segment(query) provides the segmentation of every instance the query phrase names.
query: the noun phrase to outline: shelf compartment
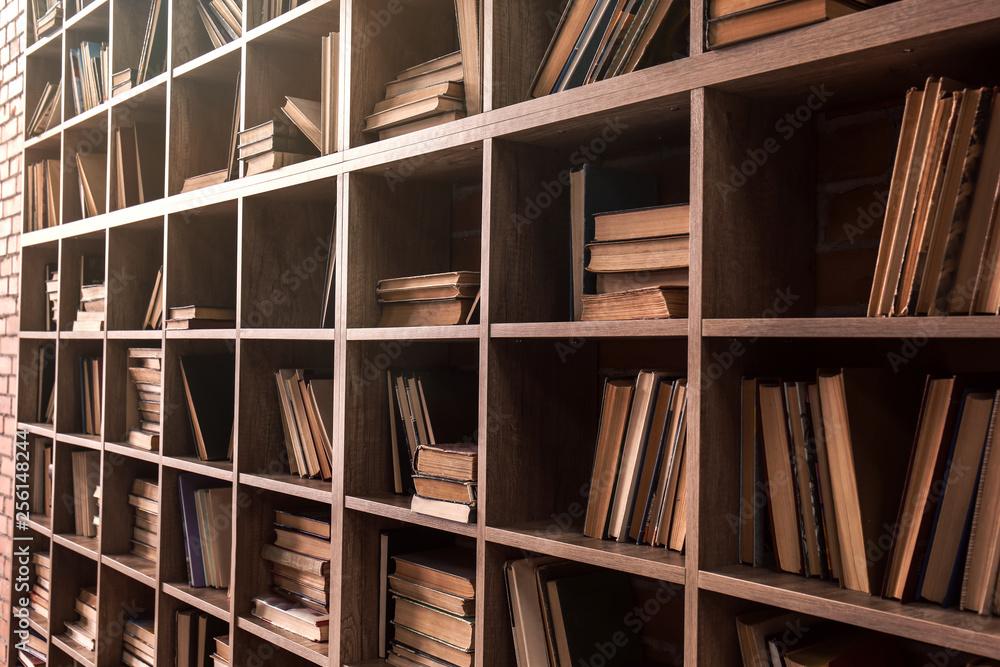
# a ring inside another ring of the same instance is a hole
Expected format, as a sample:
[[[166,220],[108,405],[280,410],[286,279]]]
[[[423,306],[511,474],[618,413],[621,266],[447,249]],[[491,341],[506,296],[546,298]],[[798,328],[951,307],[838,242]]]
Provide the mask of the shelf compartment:
[[[95,29],[106,28],[108,24],[109,7],[110,3],[108,0],[90,0],[78,11],[67,17],[65,26],[67,30],[78,29]]]
[[[243,42],[242,38],[234,40],[218,48],[214,47],[200,16],[197,5],[199,0],[184,0],[172,3],[170,16],[172,24],[170,61],[174,69],[174,75],[179,76],[207,62],[236,54],[235,68],[239,68],[239,52]]]
[[[242,616],[237,619],[237,627],[275,646],[313,664],[325,666],[329,660],[329,642],[319,643],[310,641],[295,634],[284,630],[255,617]],[[287,664],[284,660],[281,664]]]
[[[229,599],[226,590],[206,588],[193,588],[185,583],[169,583],[163,582],[162,587],[163,592],[176,599],[228,623],[230,622]]]
[[[616,569],[640,576],[681,584],[685,582],[685,555],[662,548],[590,538],[582,535],[582,526],[573,526],[567,529],[551,521],[506,528],[485,527],[485,539],[490,542],[528,551],[572,560],[610,569]]]
[[[73,326],[81,305],[81,287],[85,284],[94,284],[101,283],[105,285],[105,307],[107,303],[106,235],[103,230],[63,240],[60,256],[59,277],[59,331],[63,334],[96,334],[103,339],[103,331],[93,332],[73,332]]]
[[[321,328],[333,325],[335,283],[331,282],[326,323],[322,322],[329,267],[336,251],[336,179],[329,179],[307,186],[243,199],[241,271],[242,275],[241,324],[253,329]]]
[[[997,639],[1000,634],[1000,620],[925,603],[902,604],[838,587],[828,582],[775,572],[766,569],[735,565],[699,573],[699,588],[710,591],[766,604],[778,605],[795,611],[819,616],[946,647],[994,658],[1000,657]]]
[[[79,662],[94,667],[96,659],[95,651],[89,651],[71,639],[65,632],[65,623],[76,621],[80,615],[75,610],[75,602],[81,588],[98,586],[98,565],[95,554],[92,558],[61,547],[56,536],[51,550],[50,615],[49,623],[52,645],[59,648]],[[100,619],[101,601],[99,598],[97,612]]]
[[[58,440],[99,449],[103,430],[103,381],[107,374],[102,340],[76,340],[67,340],[60,345],[59,360],[57,367],[56,422],[59,433]],[[84,411],[92,409],[83,403],[83,396],[81,359],[98,357],[101,382],[96,397],[101,403],[97,410],[101,417],[101,424],[93,424],[97,433],[87,433]]]
[[[389,494],[366,497],[346,496],[345,501],[345,507],[350,510],[365,514],[378,516],[403,522],[414,525],[421,526],[468,537],[475,537],[477,530],[476,524],[464,524],[419,513],[410,510],[410,497],[401,495]]]
[[[131,542],[133,538],[134,512],[129,500],[134,480],[142,479],[152,480],[158,484],[159,474],[157,466],[153,463],[105,452],[104,460],[105,471],[101,485],[101,508],[102,516],[114,517],[118,519],[101,524],[100,531],[102,552],[105,556],[112,555],[121,563],[126,564],[136,563],[148,564],[148,568],[143,568],[129,564],[130,568],[143,573],[155,581],[156,571],[155,563],[131,553]],[[149,586],[156,584],[145,581]]]
[[[149,89],[143,94],[137,94],[124,103],[116,103],[111,112],[109,212],[160,200],[164,195],[165,187],[166,131],[166,85]],[[159,220],[162,225],[162,218],[157,217],[148,222]],[[119,149],[122,153],[120,166],[118,154]],[[150,243],[150,249],[155,248],[155,243]],[[121,193],[119,183],[125,187]]]
[[[102,556],[102,563],[108,567],[113,569],[149,587],[156,587],[156,564],[149,560],[133,554],[114,554]]]
[[[164,320],[168,319],[170,308],[192,305],[235,308],[237,299],[237,273],[238,239],[236,202],[227,202],[212,207],[170,216],[167,223],[167,257],[164,276],[165,284]],[[195,335],[204,330],[167,330],[172,334]]]
[[[18,413],[22,419],[30,419],[29,430],[41,429],[50,432],[54,429],[53,422],[44,422],[51,394],[56,391],[57,369],[57,346],[55,341],[41,340],[26,340],[22,338],[19,343],[19,351],[21,362],[18,377]]]
[[[61,40],[55,40],[38,49],[30,49],[25,61],[25,104],[24,109],[26,114],[25,123],[29,122],[36,108],[47,83],[58,85],[62,80]],[[62,98],[56,101],[54,112],[57,118],[50,124],[53,129],[37,136],[57,136],[57,129],[62,122]],[[25,136],[27,141],[33,141],[33,138]],[[54,146],[58,154],[59,145]]]
[[[108,269],[106,326],[108,330],[140,331],[147,312],[159,272],[164,262],[164,224],[162,218],[154,218],[131,225],[109,229],[108,235]]]
[[[240,483],[252,487],[291,496],[295,496],[312,501],[332,504],[332,492],[331,483],[313,479],[304,479],[297,476],[283,473],[273,474],[258,473],[254,474],[242,473],[240,477]]]
[[[153,619],[155,625],[160,619],[156,618],[156,598],[155,579],[150,585],[141,579],[132,578],[131,574],[110,566],[107,563],[101,567],[100,578],[100,600],[98,608],[98,626],[101,630],[97,642],[98,661],[102,664],[116,664],[122,658],[125,623],[130,620]]]
[[[157,5],[157,0],[139,0],[125,4],[115,4],[112,20],[112,30],[114,41],[110,75],[128,68],[132,70],[133,84],[141,85],[146,82],[136,82],[140,63],[143,58],[144,41],[146,37],[145,29],[149,27],[151,8]],[[169,9],[167,3],[161,3],[157,26],[162,42],[158,42],[162,49],[162,62],[148,62],[147,81],[167,71],[167,60],[168,50],[166,42],[168,38]]]
[[[154,341],[128,341],[114,340],[107,343],[105,382],[106,419],[105,438],[106,443],[115,444],[119,450],[118,458],[123,451],[127,460],[145,459],[156,463],[159,459],[159,446],[151,451],[128,444],[130,432],[141,428],[141,418],[138,405],[139,401],[138,391],[132,380],[129,368],[133,367],[134,360],[129,357],[130,349],[134,347],[143,348],[160,348]],[[162,431],[163,406],[161,393],[161,404],[160,422]],[[160,373],[163,377],[162,363]]]
[[[226,57],[212,61],[211,66],[205,65],[182,77],[176,73],[171,85],[171,97],[169,102],[168,155],[169,168],[167,195],[180,194],[184,179],[223,169],[229,166],[232,156],[228,154],[231,147],[234,110],[240,67],[240,50],[234,50]],[[201,189],[201,195],[217,191],[220,186]],[[206,109],[212,110],[209,118],[206,114]]]
[[[78,129],[94,126],[88,124],[96,115],[107,110],[106,98],[101,100],[89,109],[82,109],[77,113],[73,100],[72,90],[73,82],[72,69],[69,49],[79,49],[82,42],[86,41],[110,46],[110,28],[109,24],[110,4],[109,0],[101,0],[91,4],[75,17],[68,20],[65,29],[64,69],[65,75],[65,88],[63,96],[63,120],[67,127]],[[108,77],[104,92],[110,96],[111,55],[110,48],[102,76]],[[106,133],[106,123],[104,129]]]

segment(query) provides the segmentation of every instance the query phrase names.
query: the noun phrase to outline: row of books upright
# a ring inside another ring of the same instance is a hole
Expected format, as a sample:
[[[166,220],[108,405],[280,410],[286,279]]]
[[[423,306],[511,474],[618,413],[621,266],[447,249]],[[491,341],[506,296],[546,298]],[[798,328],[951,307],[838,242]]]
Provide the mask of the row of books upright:
[[[55,159],[47,159],[27,166],[24,173],[24,208],[23,213],[26,224],[25,229],[29,232],[56,226],[60,221],[59,208],[59,177],[60,161]]]
[[[686,534],[686,427],[687,379],[665,371],[643,370],[634,378],[610,378],[606,380],[583,534],[587,536],[668,548],[677,551],[683,550]]]
[[[992,448],[1000,399],[999,382],[989,376],[927,376],[920,399],[920,383],[876,369],[819,370],[815,379],[800,381],[744,379],[740,558],[744,563],[767,566],[773,549],[774,565],[782,571],[839,580],[841,587],[908,602],[916,598],[983,614],[1000,613],[997,557],[1000,552],[1000,464]],[[866,545],[887,544],[884,558],[867,558]],[[768,502],[754,503],[757,494]]]
[[[216,667],[229,667],[231,658],[227,624],[211,615],[192,609],[178,611],[175,616],[176,628],[176,667],[207,667],[212,664]]]
[[[242,36],[243,10],[242,0],[197,0],[196,6],[203,25],[214,47],[217,48]]]
[[[107,101],[110,88],[108,69],[109,61],[107,44],[87,41],[83,41],[78,48],[69,48],[71,70],[70,75],[70,86],[75,114],[78,115]]]
[[[79,362],[81,426],[84,434],[98,436],[101,432],[102,412],[101,405],[103,369],[103,357],[79,357]]]
[[[869,316],[998,314],[1000,310],[1000,120],[1000,102],[995,88],[966,89],[951,79],[931,77],[923,90],[908,91],[868,311]]]
[[[184,542],[190,585],[197,588],[207,587],[228,589],[230,583],[233,516],[232,486],[223,482],[191,473],[178,474],[178,483]]]
[[[280,369],[275,375],[290,473],[302,477],[317,477],[327,480],[332,478],[333,453],[332,446],[333,370],[293,369]]]

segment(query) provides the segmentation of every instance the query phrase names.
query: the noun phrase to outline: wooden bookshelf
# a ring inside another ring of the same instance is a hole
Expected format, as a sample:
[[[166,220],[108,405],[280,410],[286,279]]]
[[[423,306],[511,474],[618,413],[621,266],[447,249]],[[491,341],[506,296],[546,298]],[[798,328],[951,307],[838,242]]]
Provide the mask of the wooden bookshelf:
[[[817,115],[826,118],[878,109],[898,114],[906,91],[933,73],[984,86],[1000,82],[994,51],[1000,38],[1000,4],[993,0],[902,0],[835,20],[714,52],[703,49],[705,0],[691,0],[691,55],[590,86],[524,101],[553,29],[543,14],[558,12],[558,0],[483,1],[483,114],[380,142],[360,128],[395,71],[457,48],[452,0],[402,0],[403,12],[375,30],[369,24],[386,0],[311,0],[269,22],[260,23],[261,0],[245,2],[244,36],[214,50],[191,0],[169,0],[166,72],[78,115],[64,89],[58,127],[25,141],[24,164],[61,157],[57,226],[22,234],[17,427],[54,441],[55,490],[72,489],[71,451],[88,448],[102,452],[101,528],[96,539],[74,536],[72,507],[56,499],[53,518],[31,516],[26,534],[53,553],[51,618],[31,617],[31,626],[49,638],[50,664],[114,665],[121,654],[120,632],[88,652],[64,634],[79,587],[97,585],[101,625],[109,627],[136,602],[156,620],[158,666],[174,664],[175,612],[192,606],[228,623],[234,665],[378,665],[378,531],[413,524],[477,544],[476,667],[516,666],[503,571],[503,561],[536,552],[592,564],[675,586],[682,611],[673,622],[687,665],[739,664],[734,616],[767,604],[1000,659],[999,621],[923,604],[904,605],[839,589],[833,584],[738,565],[737,535],[727,518],[739,505],[739,396],[741,375],[814,371],[818,364],[880,363],[906,339],[926,340],[911,369],[996,370],[997,318],[875,319],[818,315],[817,156],[822,139],[814,118],[771,156],[751,183],[726,194],[720,187],[751,150],[775,135],[774,121],[805,102],[815,85],[833,92]],[[580,151],[604,134],[593,159],[654,173],[662,204],[691,203],[690,311],[686,320],[569,322],[569,188],[523,225],[525,204],[581,162]],[[689,378],[686,550],[684,554],[582,537],[581,487],[589,480],[600,398],[599,372],[654,367],[684,370]],[[457,366],[477,377],[478,390],[460,409],[475,418],[480,451],[478,523],[460,525],[411,512],[407,499],[393,494],[384,375],[380,354],[395,368]],[[282,169],[179,195],[184,178],[218,168],[235,95],[242,95],[241,130],[266,121],[287,95],[319,98],[320,36],[340,30],[337,152]],[[257,555],[270,538],[272,511],[328,506],[332,524],[330,641],[317,646],[252,617],[252,598],[267,591],[267,572]],[[109,136],[139,118],[163,129],[164,197],[118,210],[109,187],[102,216],[83,218],[74,155],[109,151]],[[69,78],[68,50],[85,38],[110,43],[111,72],[134,65],[150,2],[93,0],[56,32],[28,45],[24,57],[26,109],[31,112],[46,82]],[[333,481],[304,480],[288,474],[273,371],[291,367],[334,369]],[[177,481],[187,471],[231,484],[234,502],[233,585],[228,592],[188,587]],[[375,284],[382,277],[463,269],[483,272],[479,323],[452,327],[379,328]],[[232,463],[199,461],[186,411],[178,358],[196,352],[234,355],[235,451]],[[162,450],[147,453],[127,445],[128,347],[163,349]],[[236,307],[233,330],[139,331],[157,271],[163,265],[165,308],[193,303]],[[161,491],[159,559],[154,563],[129,554],[128,484],[136,477],[158,477]],[[82,254],[98,254],[105,259],[106,332],[74,332]],[[77,358],[83,355],[104,359],[101,434],[82,434]],[[336,263],[333,327],[320,327],[325,260],[312,270],[306,259],[320,257],[334,224]],[[39,423],[38,355],[48,345],[56,379],[55,423]],[[45,265],[57,263],[60,273],[58,330],[46,331]],[[774,318],[768,314],[777,292],[792,289],[796,300]],[[720,365],[735,341],[748,351]],[[298,267],[305,275],[291,288],[285,273]]]

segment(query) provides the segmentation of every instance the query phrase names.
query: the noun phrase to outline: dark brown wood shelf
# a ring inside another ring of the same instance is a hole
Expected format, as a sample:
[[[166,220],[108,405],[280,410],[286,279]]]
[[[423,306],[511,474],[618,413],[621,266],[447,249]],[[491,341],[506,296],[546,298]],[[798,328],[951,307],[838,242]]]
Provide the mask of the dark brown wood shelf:
[[[105,451],[135,459],[146,461],[153,463],[158,463],[160,459],[160,453],[157,451],[149,451],[124,443],[118,443],[106,442],[104,446]]]
[[[27,523],[28,527],[44,536],[52,538],[52,518],[44,515],[45,514],[30,514]]]
[[[508,323],[495,323],[490,326],[490,338],[643,338],[666,337],[683,337],[689,335],[688,319],[661,320],[574,322]]]
[[[237,626],[277,646],[317,665],[327,665],[329,660],[329,642],[319,643],[313,642],[254,617],[238,617]]]
[[[785,337],[808,338],[833,337],[842,338],[1000,338],[1000,317],[992,316],[962,317],[949,317],[845,318],[706,319],[703,323],[703,335],[707,337]]]
[[[347,328],[347,340],[356,341],[425,340],[436,341],[459,340],[477,340],[480,336],[480,325],[455,325],[451,326],[382,327],[364,328]]]
[[[328,504],[332,503],[333,495],[331,482],[315,479],[301,478],[296,475],[286,474],[254,474],[242,473],[239,480],[242,484],[287,495],[300,497],[312,501]]]
[[[226,622],[230,623],[230,599],[226,590],[211,588],[194,588],[185,583],[164,583],[162,585],[163,592],[180,601],[194,607]]]
[[[233,481],[233,463],[223,461],[203,461],[195,457],[163,456],[161,460],[165,466],[178,470],[190,472],[231,482]]]
[[[156,588],[156,563],[140,556],[133,554],[102,555],[102,563],[152,588]]]
[[[383,517],[448,532],[472,537],[476,535],[477,529],[476,524],[463,524],[448,520],[422,514],[410,510],[410,497],[392,494],[367,497],[360,497],[346,496],[345,501],[345,507],[350,510]]]
[[[100,436],[84,434],[75,434],[59,433],[54,436],[56,441],[92,449],[101,449],[101,441]]]
[[[90,651],[79,644],[66,634],[61,634],[51,637],[51,643],[65,653],[74,660],[87,667],[96,667],[96,659],[94,651]]]
[[[100,559],[98,551],[99,547],[98,539],[72,534],[55,534],[51,536],[53,544],[65,547],[96,562]]]

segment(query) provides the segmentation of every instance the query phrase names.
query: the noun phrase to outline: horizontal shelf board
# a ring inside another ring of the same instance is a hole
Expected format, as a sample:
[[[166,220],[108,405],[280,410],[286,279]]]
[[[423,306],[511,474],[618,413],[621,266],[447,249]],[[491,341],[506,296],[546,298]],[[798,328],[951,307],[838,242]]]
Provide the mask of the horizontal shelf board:
[[[286,474],[256,474],[240,473],[240,483],[253,487],[272,491],[288,495],[297,496],[305,499],[328,504],[332,504],[332,485],[330,481],[325,481],[301,478],[296,475]]]
[[[664,548],[602,540],[584,536],[580,530],[566,530],[551,522],[540,522],[521,526],[502,528],[485,527],[485,536],[487,541],[512,547],[622,571],[649,578],[683,584],[685,579],[685,560],[683,555]]]
[[[166,583],[162,584],[163,592],[172,597],[220,619],[227,623],[231,620],[229,605],[230,599],[225,589],[205,588],[194,588],[185,583]]]
[[[55,340],[57,337],[57,332],[53,331],[21,331],[18,336],[23,340]]]
[[[160,459],[159,451],[147,451],[128,444],[105,442],[105,449],[107,452],[153,463],[159,463]]]
[[[84,129],[97,129],[106,131],[108,122],[107,113],[110,107],[110,103],[107,100],[91,108],[64,120],[62,127],[63,131],[67,132]]]
[[[99,436],[82,434],[67,434],[59,433],[55,435],[55,439],[59,442],[75,445],[97,450],[101,449],[101,439]]]
[[[112,568],[152,588],[156,588],[156,563],[135,554],[117,554],[102,556],[102,562]]]
[[[167,339],[202,340],[208,339],[215,340],[235,340],[237,334],[235,328],[231,329],[213,329],[191,330],[169,330],[165,331]]]
[[[238,627],[247,631],[266,641],[294,654],[317,665],[327,666],[329,659],[329,642],[317,643],[277,627],[255,617],[241,617],[237,621]]]
[[[904,604],[840,588],[834,583],[794,575],[778,573],[762,568],[737,565],[699,573],[699,587],[706,590],[844,622],[925,642],[993,658],[1000,658],[1000,618],[990,618],[926,603]]]
[[[97,537],[86,537],[73,534],[56,534],[51,537],[53,543],[70,549],[96,562],[99,558],[98,549],[99,545]]]
[[[347,340],[368,340],[372,341],[389,340],[472,340],[480,338],[481,325],[451,325],[447,326],[384,327],[360,328],[347,328],[346,333]]]
[[[380,516],[430,528],[471,537],[475,537],[477,533],[477,525],[460,523],[414,512],[410,508],[410,497],[391,494],[377,496],[365,497],[346,496],[344,505],[348,509]]]
[[[355,662],[351,663],[350,667],[383,667],[388,664],[385,659],[377,658],[359,662]]]
[[[230,83],[235,85],[235,71],[240,68],[240,51],[244,42],[244,38],[240,37],[224,45],[174,68],[173,73],[174,78],[184,78],[197,81],[220,81],[230,73],[234,74]]]
[[[86,649],[75,641],[67,634],[52,636],[51,643],[65,653],[74,660],[88,667],[95,667],[95,653]]]
[[[40,423],[18,422],[17,425],[18,430],[22,430],[32,434],[50,438],[54,438],[55,432],[52,424],[44,423]]]
[[[103,340],[105,336],[105,331],[61,331],[59,334],[59,338],[69,340]]]
[[[61,39],[63,28],[61,27],[36,41],[25,50],[25,55],[30,57],[36,55],[41,51],[54,50],[53,54],[43,54],[49,57],[61,58]]]
[[[49,149],[59,151],[60,147],[60,138],[61,129],[59,125],[46,131],[41,134],[25,140],[24,145],[24,150],[41,149]]]
[[[28,527],[41,534],[50,538],[52,534],[52,518],[42,514],[33,513],[29,515],[27,523]]]
[[[319,38],[328,34],[339,24],[340,4],[339,0],[311,0],[269,21],[258,26],[246,34],[246,40],[251,43],[273,46],[294,46],[306,40]]]
[[[233,466],[231,462],[213,461],[202,461],[195,457],[162,456],[162,464],[171,468],[215,478],[230,482],[233,482]]]
[[[166,71],[151,79],[146,81],[136,87],[131,88],[122,95],[111,97],[111,103],[115,111],[121,111],[126,113],[143,108],[154,109],[158,107],[165,112],[167,90],[166,83],[170,76]]]
[[[490,325],[490,337],[495,338],[602,338],[679,337],[687,336],[689,332],[689,319],[669,319],[663,320],[610,321],[584,322],[499,323]]]
[[[29,609],[28,614],[28,622],[30,627],[43,637],[48,638],[48,619],[42,616],[32,609]]]
[[[129,330],[125,331],[108,331],[107,335],[109,339],[120,340],[158,340],[162,338],[163,330]]]
[[[318,329],[298,328],[289,328],[287,329],[241,329],[238,336],[242,339],[251,340],[327,340],[334,341],[336,332],[333,328]]]
[[[702,322],[703,335],[707,337],[844,337],[848,338],[915,337],[938,338],[1000,338],[1000,317],[995,316],[953,317],[839,318],[797,318],[707,319]]]

